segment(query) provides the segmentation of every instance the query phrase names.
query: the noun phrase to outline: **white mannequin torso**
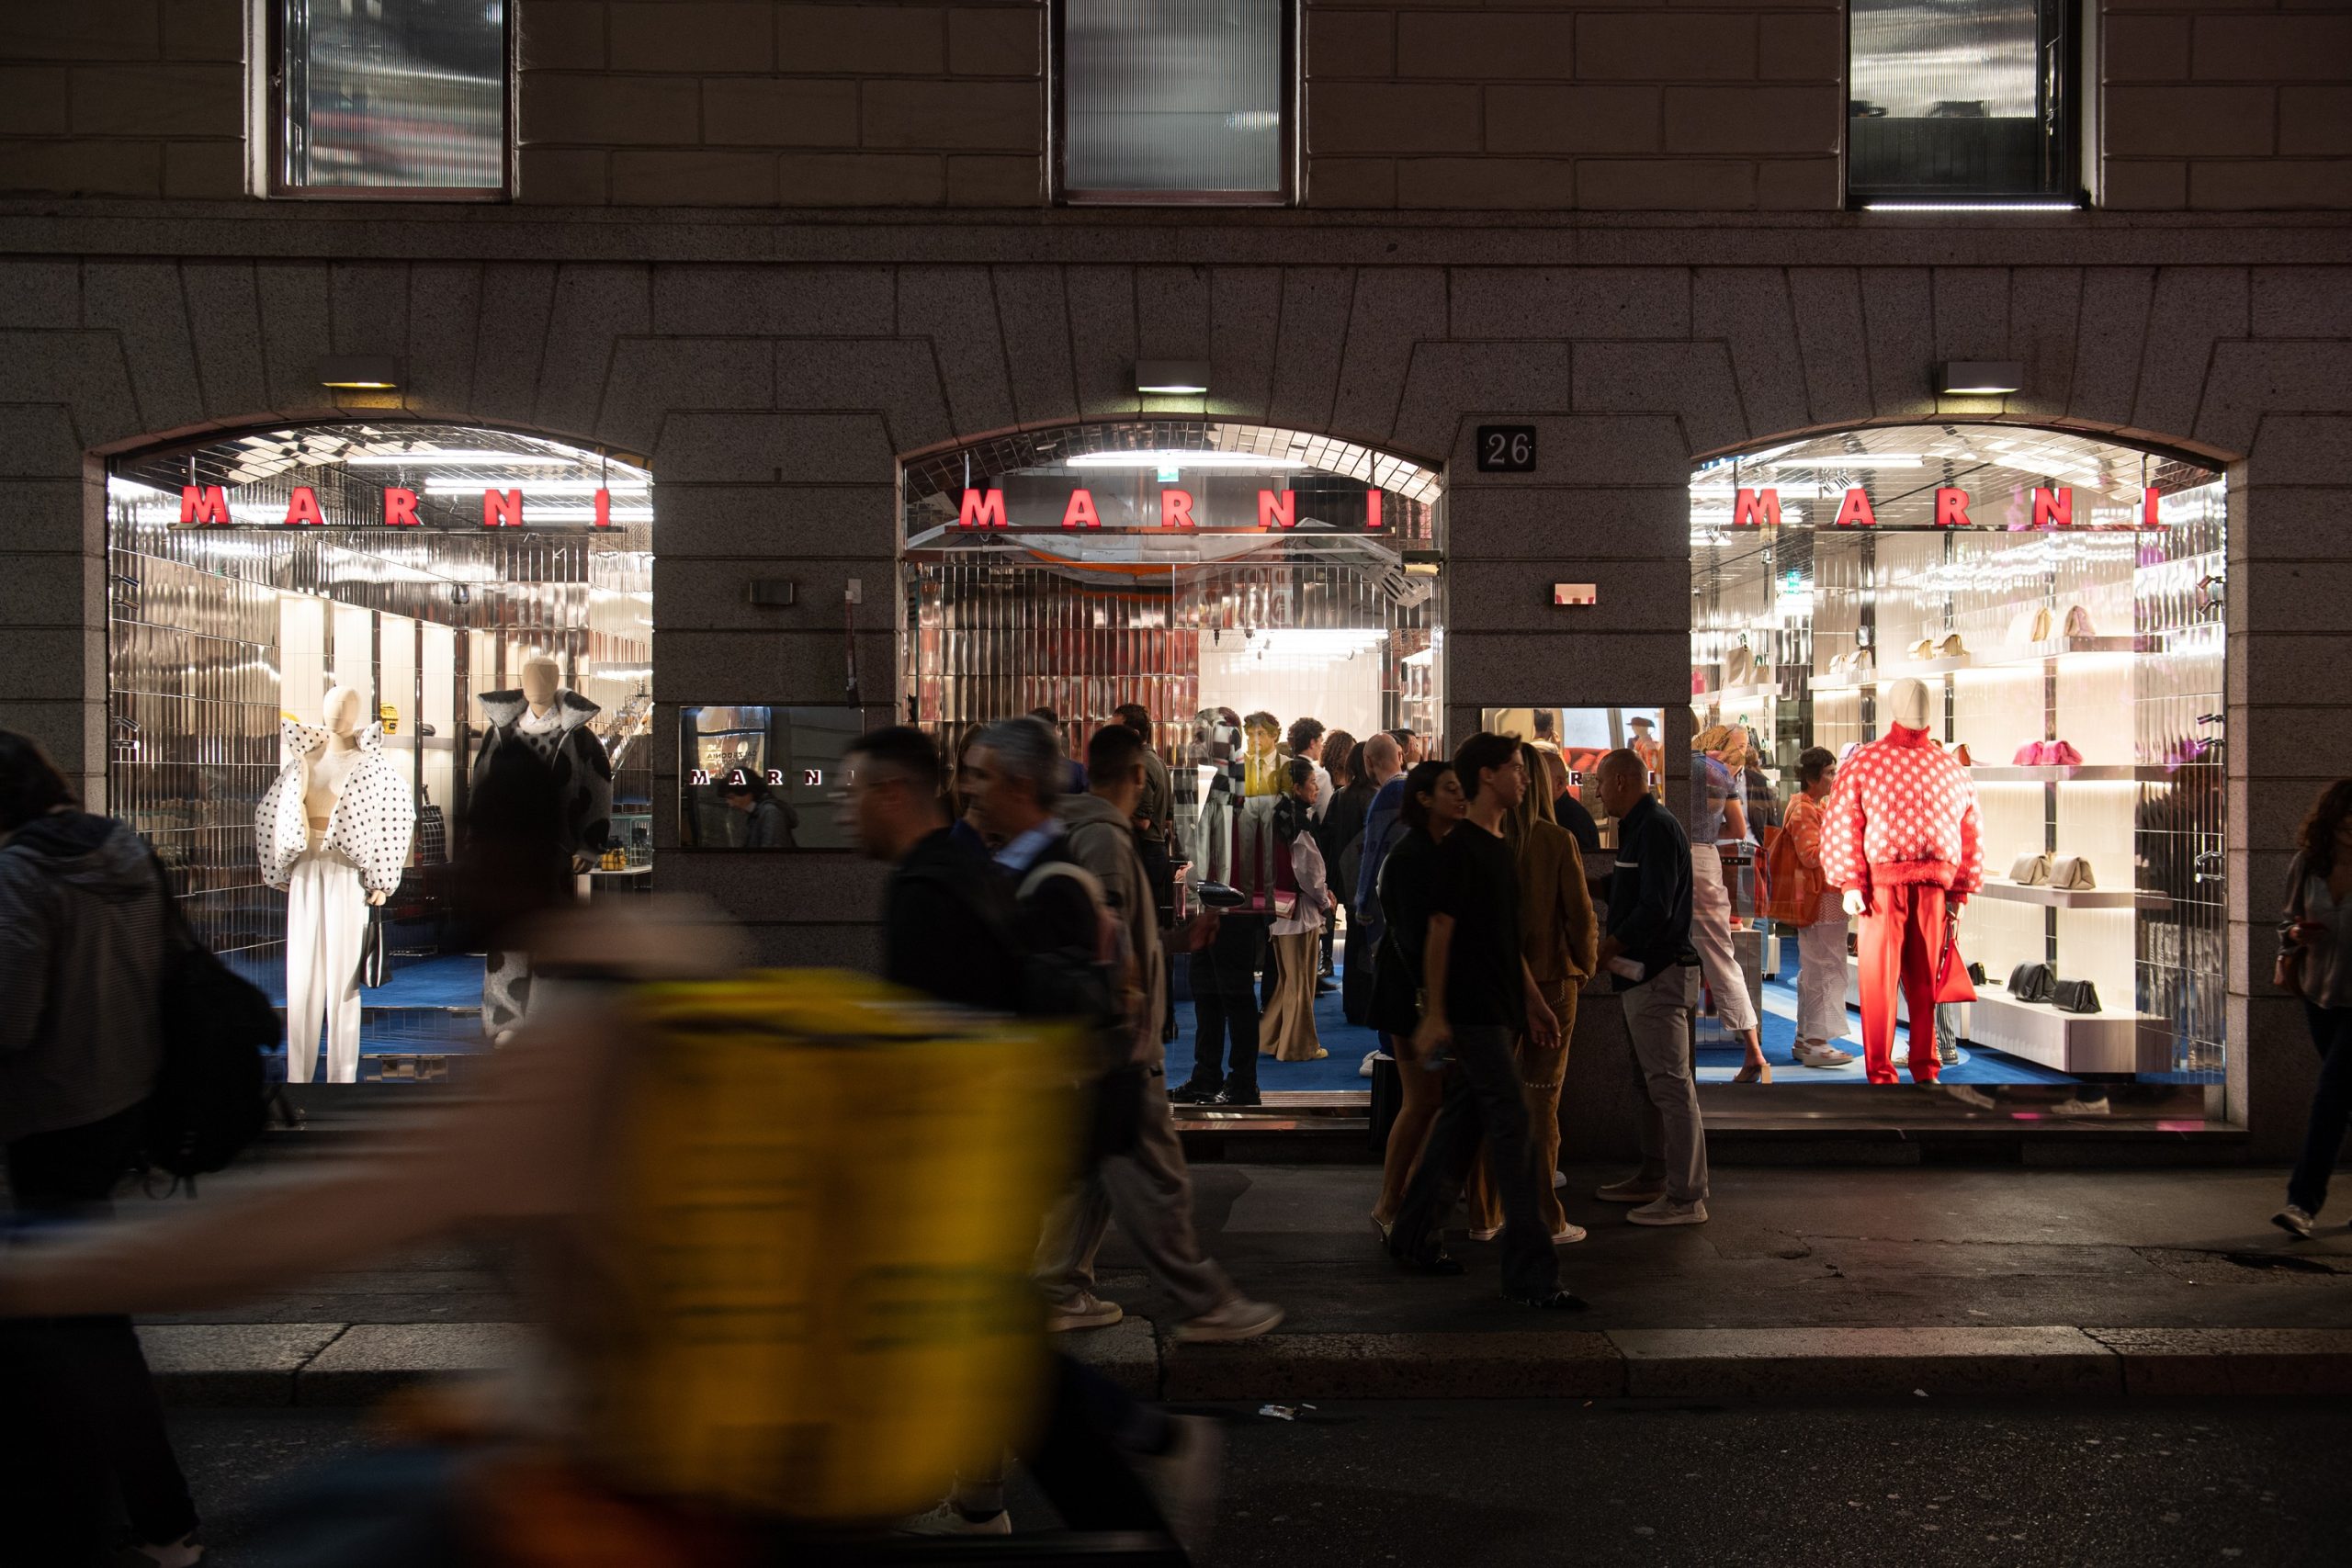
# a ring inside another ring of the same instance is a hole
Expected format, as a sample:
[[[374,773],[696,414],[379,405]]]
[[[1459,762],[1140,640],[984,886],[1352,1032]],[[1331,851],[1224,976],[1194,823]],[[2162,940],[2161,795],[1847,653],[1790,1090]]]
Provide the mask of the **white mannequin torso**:
[[[324,831],[349,776],[361,753],[356,738],[334,735],[310,761],[305,780],[304,808],[309,824],[314,831]]]

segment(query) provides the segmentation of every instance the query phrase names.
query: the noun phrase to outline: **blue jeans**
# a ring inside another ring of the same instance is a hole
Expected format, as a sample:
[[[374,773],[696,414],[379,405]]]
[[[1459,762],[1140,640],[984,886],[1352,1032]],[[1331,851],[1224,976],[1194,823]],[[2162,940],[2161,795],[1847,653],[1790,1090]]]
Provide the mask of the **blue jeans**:
[[[2312,1037],[2322,1059],[2302,1154],[2289,1180],[2288,1201],[2316,1216],[2324,1201],[2329,1179],[2335,1166],[2352,1114],[2352,1009],[2325,1009],[2306,1002],[2305,1010]]]

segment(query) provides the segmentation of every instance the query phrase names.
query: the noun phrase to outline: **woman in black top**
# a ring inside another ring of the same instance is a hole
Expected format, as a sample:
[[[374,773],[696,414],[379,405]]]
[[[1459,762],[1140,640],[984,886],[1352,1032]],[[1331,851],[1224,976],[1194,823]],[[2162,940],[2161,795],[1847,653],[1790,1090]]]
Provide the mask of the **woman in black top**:
[[[1468,804],[1450,764],[1439,760],[1419,762],[1407,775],[1401,815],[1407,829],[1383,861],[1377,892],[1385,920],[1385,932],[1374,968],[1369,1021],[1397,1064],[1403,1101],[1386,1145],[1382,1190],[1372,1217],[1385,1242],[1442,1098],[1441,1077],[1414,1057],[1412,1041],[1420,1021],[1419,987],[1438,844],[1461,820]]]
[[[1335,935],[1341,911],[1352,911],[1363,830],[1374,790],[1360,764],[1359,750],[1352,737],[1340,730],[1326,736],[1324,760],[1334,790],[1317,829],[1332,888],[1339,898],[1332,921],[1326,927],[1326,957],[1334,955]],[[1348,924],[1349,955],[1342,972],[1342,1009],[1349,1023],[1368,1026],[1370,980],[1374,956],[1368,940],[1361,940],[1351,914]]]

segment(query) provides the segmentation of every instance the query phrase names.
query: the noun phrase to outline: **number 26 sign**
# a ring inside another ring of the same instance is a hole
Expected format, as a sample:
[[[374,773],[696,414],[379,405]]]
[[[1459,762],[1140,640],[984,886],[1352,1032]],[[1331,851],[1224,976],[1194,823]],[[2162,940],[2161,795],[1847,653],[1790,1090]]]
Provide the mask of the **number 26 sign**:
[[[1534,425],[1480,425],[1476,428],[1476,469],[1484,472],[1533,472],[1537,465],[1537,431]]]

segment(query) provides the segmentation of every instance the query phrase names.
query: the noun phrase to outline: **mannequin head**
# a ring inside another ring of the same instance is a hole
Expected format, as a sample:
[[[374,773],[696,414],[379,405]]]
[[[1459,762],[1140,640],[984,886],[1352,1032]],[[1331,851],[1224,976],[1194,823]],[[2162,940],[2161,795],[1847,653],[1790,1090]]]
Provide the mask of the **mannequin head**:
[[[560,665],[551,657],[540,654],[529,657],[524,662],[521,674],[521,686],[526,700],[535,709],[543,709],[553,704],[561,681]]]
[[[361,725],[363,706],[360,694],[355,689],[336,685],[329,690],[322,700],[322,716],[326,728],[334,735],[346,739],[356,736]]]
[[[1925,684],[1917,679],[1905,678],[1894,682],[1886,690],[1887,715],[1893,723],[1913,730],[1928,728],[1930,706],[1928,692]]]

